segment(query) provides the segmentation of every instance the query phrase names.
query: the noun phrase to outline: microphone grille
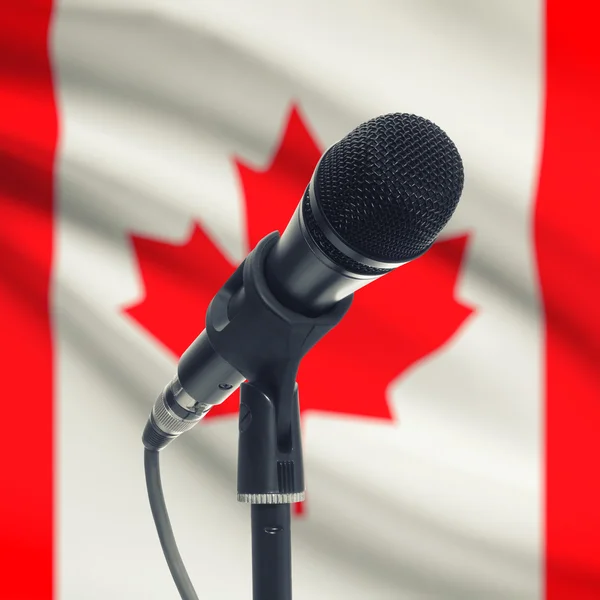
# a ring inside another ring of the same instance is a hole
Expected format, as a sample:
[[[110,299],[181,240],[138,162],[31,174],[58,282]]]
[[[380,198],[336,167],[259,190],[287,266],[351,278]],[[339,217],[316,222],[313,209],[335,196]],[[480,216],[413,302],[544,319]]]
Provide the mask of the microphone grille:
[[[341,240],[363,256],[384,262],[401,262],[416,257],[428,249],[454,212],[462,191],[464,176],[461,158],[454,144],[442,129],[427,119],[411,114],[394,113],[378,117],[362,124],[329,149],[320,162],[315,179],[316,199],[328,223]]]

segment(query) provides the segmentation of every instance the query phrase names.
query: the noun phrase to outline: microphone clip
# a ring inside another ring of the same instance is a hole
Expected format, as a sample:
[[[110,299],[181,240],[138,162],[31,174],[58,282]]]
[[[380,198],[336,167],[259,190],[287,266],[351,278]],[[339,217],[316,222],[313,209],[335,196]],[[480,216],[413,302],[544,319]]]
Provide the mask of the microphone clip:
[[[352,295],[345,298],[323,315],[310,317],[288,309],[277,300],[268,287],[265,274],[266,257],[279,238],[277,231],[264,238],[236,270],[212,301],[207,311],[206,330],[211,345],[220,356],[246,378],[247,382],[242,384],[239,420],[238,479],[238,500],[255,504],[286,504],[304,500],[304,482],[298,389],[296,375],[302,358],[321,338],[338,324],[350,307]]]

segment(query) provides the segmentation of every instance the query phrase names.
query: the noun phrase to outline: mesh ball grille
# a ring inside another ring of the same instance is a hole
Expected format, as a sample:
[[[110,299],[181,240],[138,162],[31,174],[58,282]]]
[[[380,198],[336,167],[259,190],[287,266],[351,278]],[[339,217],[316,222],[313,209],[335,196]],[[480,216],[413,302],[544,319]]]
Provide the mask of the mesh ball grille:
[[[320,163],[315,179],[317,200],[324,215],[332,228],[345,243],[364,256],[385,262],[399,262],[416,257],[428,248],[453,214],[461,193],[464,179],[462,161],[454,144],[437,125],[419,116],[398,113],[381,116],[361,125],[327,151]]]

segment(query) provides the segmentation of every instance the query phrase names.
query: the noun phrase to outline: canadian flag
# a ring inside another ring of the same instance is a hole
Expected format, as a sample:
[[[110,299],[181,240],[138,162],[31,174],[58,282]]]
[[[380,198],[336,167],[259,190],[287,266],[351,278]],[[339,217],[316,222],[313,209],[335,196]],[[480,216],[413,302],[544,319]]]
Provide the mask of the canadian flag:
[[[4,454],[0,475],[0,599],[5,600],[166,599],[176,595],[151,519],[143,477],[141,431],[158,392],[173,375],[178,357],[203,328],[207,304],[237,265],[265,234],[285,227],[323,150],[363,121],[388,112],[417,113],[439,124],[456,143],[465,164],[465,187],[458,211],[428,254],[359,291],[344,322],[308,354],[299,373],[308,495],[293,523],[294,594],[297,599],[599,600],[600,588],[600,244],[596,239],[600,192],[600,15],[595,2],[557,0],[303,1],[5,0],[0,5],[0,314],[3,404],[0,422]],[[164,452],[164,485],[178,542],[200,597],[238,599],[251,597],[249,510],[236,502],[237,393]]]

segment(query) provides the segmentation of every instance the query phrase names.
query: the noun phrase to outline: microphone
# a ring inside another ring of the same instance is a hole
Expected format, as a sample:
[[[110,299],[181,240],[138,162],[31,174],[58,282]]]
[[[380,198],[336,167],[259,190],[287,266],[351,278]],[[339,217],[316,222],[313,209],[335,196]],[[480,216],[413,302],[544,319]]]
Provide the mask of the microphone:
[[[283,310],[314,319],[329,314],[345,299],[367,284],[418,257],[429,249],[454,212],[462,191],[464,178],[462,160],[456,147],[443,130],[429,120],[415,115],[395,113],[378,117],[360,125],[323,154],[297,208],[284,232],[268,251],[262,270],[271,297],[267,302],[280,304]],[[155,403],[143,435],[144,446],[149,450],[160,450],[180,434],[192,428],[215,405],[223,401],[247,379],[216,351],[210,337],[227,327],[244,305],[246,292],[239,267],[237,289],[229,295],[221,320],[204,330],[180,358],[175,378],[167,385]],[[215,296],[207,313],[222,296],[223,290]],[[243,262],[250,261],[258,246]]]

